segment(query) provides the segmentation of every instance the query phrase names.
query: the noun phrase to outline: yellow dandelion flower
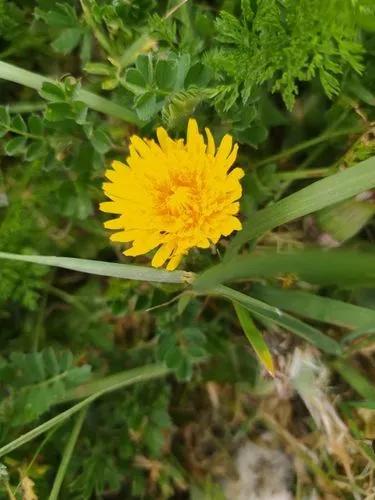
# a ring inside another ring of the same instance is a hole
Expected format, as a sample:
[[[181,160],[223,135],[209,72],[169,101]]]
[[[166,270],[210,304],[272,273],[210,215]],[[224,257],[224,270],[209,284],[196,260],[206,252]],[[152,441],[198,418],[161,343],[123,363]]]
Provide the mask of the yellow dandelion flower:
[[[235,230],[242,230],[242,225],[237,217],[242,190],[239,180],[245,175],[241,167],[228,171],[236,160],[238,145],[232,146],[232,136],[225,135],[216,151],[211,131],[206,128],[207,144],[199,131],[195,119],[189,119],[186,141],[171,139],[162,127],[157,129],[158,145],[154,140],[142,139],[135,135],[131,137],[130,154],[125,163],[113,161],[112,168],[106,171],[106,176],[110,181],[103,184],[104,193],[113,201],[101,203],[100,207],[102,211],[119,215],[118,217],[105,223],[106,228],[119,231],[111,235],[111,240],[117,242],[132,242],[132,246],[123,253],[128,256],[138,256],[159,247],[152,260],[153,267],[160,267],[168,260],[167,270],[172,270],[176,268],[185,254],[193,247],[206,248],[217,242],[222,235],[227,236]]]

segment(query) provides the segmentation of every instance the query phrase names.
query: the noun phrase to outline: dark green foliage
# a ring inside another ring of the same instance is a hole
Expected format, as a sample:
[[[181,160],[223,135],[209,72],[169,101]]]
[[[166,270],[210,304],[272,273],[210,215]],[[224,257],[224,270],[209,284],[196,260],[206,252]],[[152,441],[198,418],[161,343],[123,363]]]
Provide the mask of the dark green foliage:
[[[61,350],[57,352],[51,347],[41,352],[26,354],[12,351],[8,361],[2,360],[0,367],[0,374],[3,391],[7,393],[6,397],[2,399],[0,410],[0,421],[2,426],[7,425],[15,427],[31,422],[47,411],[50,407],[63,399],[67,389],[79,385],[89,377],[91,368],[87,365],[75,366],[71,352]]]
[[[87,440],[81,450],[81,455],[74,460],[73,472],[77,475],[68,488],[70,498],[87,499],[94,493],[101,495],[105,490],[118,491],[121,487],[124,477],[128,488],[136,495],[146,494],[147,486],[147,479],[144,471],[140,465],[147,462],[146,457],[150,460],[160,460],[163,465],[159,486],[163,490],[172,491],[173,482],[181,481],[181,474],[176,465],[165,449],[166,438],[172,431],[172,424],[168,411],[170,392],[167,386],[160,387],[158,383],[141,385],[131,390],[123,397],[108,398],[96,407],[95,415],[87,423]]]
[[[298,91],[298,82],[308,81],[318,76],[326,93],[330,97],[339,92],[339,80],[348,65],[358,72],[362,71],[361,56],[363,49],[358,39],[358,29],[355,23],[353,6],[351,0],[287,0],[283,2],[276,0],[257,0],[255,8],[248,0],[242,0],[242,15],[240,19],[226,12],[222,12],[216,22],[217,40],[223,45],[208,53],[206,60],[224,80],[223,86],[217,97],[228,110],[239,97],[246,103],[260,85],[269,82],[272,92],[280,91],[288,108],[292,107]]]
[[[99,0],[0,0],[0,60],[48,78],[37,91],[31,80],[24,85],[0,79],[0,251],[149,265],[149,255],[131,259],[122,255],[123,246],[111,243],[101,221],[108,219],[97,209],[104,197],[101,187],[106,169],[113,159],[126,160],[130,135],[154,138],[157,126],[165,126],[174,138],[184,138],[187,120],[195,116],[202,131],[208,125],[217,143],[229,132],[240,145],[237,165],[243,167],[241,214],[245,234],[253,235],[240,249],[246,255],[239,259],[229,238],[207,250],[194,250],[183,259],[182,268],[199,274],[226,259],[225,253],[234,255],[231,265],[244,277],[236,266],[248,259],[249,266],[264,253],[279,260],[291,250],[328,244],[314,219],[289,217],[286,223],[263,234],[256,225],[263,207],[278,220],[277,202],[338,171],[355,172],[353,165],[374,155],[375,89],[375,8],[373,0],[217,0],[213,1]],[[2,342],[0,362],[0,438],[2,447],[60,416],[91,395],[99,396],[89,406],[62,483],[59,498],[77,500],[118,499],[222,498],[216,483],[234,472],[229,458],[241,442],[275,436],[275,446],[283,446],[284,430],[291,434],[287,453],[301,453],[293,445],[300,439],[312,449],[314,468],[307,459],[302,484],[292,484],[301,497],[326,496],[324,485],[329,483],[336,498],[366,494],[371,456],[368,452],[368,423],[357,407],[371,408],[373,330],[359,328],[353,309],[369,317],[375,304],[374,290],[335,279],[309,283],[305,275],[270,271],[269,263],[233,286],[248,298],[257,328],[270,349],[276,368],[276,382],[265,375],[243,333],[229,302],[185,284],[156,284],[108,278],[0,259],[0,331]],[[49,496],[75,423],[76,414],[0,458],[0,498],[21,497],[20,471],[34,481],[39,500]],[[348,428],[347,464],[329,452],[326,430],[318,427],[292,386],[288,370],[293,352],[309,351],[327,371],[337,370],[321,393]],[[345,278],[358,267],[358,248],[370,252],[375,237],[373,221],[366,219],[358,230],[348,215],[350,262],[340,265]],[[314,330],[341,347],[346,357],[310,347],[304,339]],[[275,304],[265,292],[260,298],[270,314],[255,314],[254,296],[269,285],[284,302]],[[115,104],[136,117],[130,124],[109,110]],[[370,188],[355,201],[373,207],[373,195]],[[86,90],[103,105],[98,107],[82,100]],[[142,379],[149,366],[167,375]],[[130,373],[137,375],[126,386],[116,384]],[[301,263],[311,274],[312,256]],[[335,226],[329,205],[325,217]],[[300,297],[294,306],[288,296]],[[102,387],[111,387],[111,392],[101,394]],[[343,324],[342,315],[354,321]],[[351,476],[345,476],[350,461]]]
[[[196,107],[210,96],[210,92],[207,88],[211,78],[211,72],[200,63],[193,63],[189,54],[178,54],[170,51],[166,58],[158,59],[151,56],[141,55],[136,59],[135,68],[127,69],[122,83],[124,87],[134,95],[134,106],[139,118],[147,122],[154,118],[161,111],[163,120],[169,128],[175,127],[192,115]]]

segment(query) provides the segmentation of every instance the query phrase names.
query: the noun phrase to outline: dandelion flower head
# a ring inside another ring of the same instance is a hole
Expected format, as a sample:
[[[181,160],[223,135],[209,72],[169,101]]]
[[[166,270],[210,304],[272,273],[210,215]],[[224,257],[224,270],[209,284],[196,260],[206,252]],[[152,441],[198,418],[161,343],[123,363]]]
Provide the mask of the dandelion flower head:
[[[217,150],[210,130],[206,128],[207,143],[199,132],[197,122],[193,119],[189,119],[186,142],[182,139],[173,140],[162,127],[157,129],[158,143],[153,140],[143,139],[135,135],[131,137],[128,156],[125,163],[113,160],[112,167],[105,172],[109,182],[104,183],[103,188],[106,195],[111,201],[103,202],[100,207],[102,211],[118,215],[118,217],[105,223],[106,228],[118,231],[110,236],[113,242],[132,242],[132,246],[123,252],[128,256],[139,256],[157,248],[152,260],[152,266],[157,267],[163,266],[168,260],[167,269],[172,270],[176,268],[185,254],[193,247],[206,248],[218,242],[221,236],[228,236],[234,231],[243,229],[237,216],[242,189],[239,181],[244,175],[242,168],[231,168],[236,159],[238,146],[232,144],[232,137],[225,134]]]

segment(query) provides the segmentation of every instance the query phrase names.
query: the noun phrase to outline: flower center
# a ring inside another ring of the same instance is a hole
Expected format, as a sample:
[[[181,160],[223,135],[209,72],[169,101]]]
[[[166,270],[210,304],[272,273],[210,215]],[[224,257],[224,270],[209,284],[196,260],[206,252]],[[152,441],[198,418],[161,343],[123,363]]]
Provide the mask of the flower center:
[[[165,201],[168,211],[174,214],[179,213],[191,207],[192,198],[191,193],[191,189],[184,186],[180,186],[175,189],[175,191],[168,196]]]

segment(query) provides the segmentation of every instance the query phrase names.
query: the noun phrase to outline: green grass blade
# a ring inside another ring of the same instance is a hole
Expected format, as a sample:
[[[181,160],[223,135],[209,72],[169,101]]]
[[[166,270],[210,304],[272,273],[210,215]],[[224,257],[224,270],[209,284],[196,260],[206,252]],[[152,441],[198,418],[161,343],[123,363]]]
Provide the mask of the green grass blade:
[[[375,311],[370,309],[347,303],[337,300],[301,291],[289,290],[267,286],[255,285],[252,289],[252,295],[261,300],[274,306],[302,316],[311,319],[351,329],[365,329],[374,327],[375,323]]]
[[[268,320],[277,324],[286,330],[292,332],[325,352],[331,354],[339,355],[341,352],[341,348],[338,342],[324,334],[317,329],[286,313],[281,310],[228,287],[223,286],[219,286],[206,292],[206,293],[223,297],[238,303],[248,310],[254,315],[260,318]]]
[[[132,111],[107,99],[85,90],[81,89],[78,93],[78,99],[85,103],[90,108],[97,111],[123,120],[136,125],[142,125],[141,121],[136,114]],[[42,87],[43,83],[48,82],[54,82],[54,80],[18,67],[2,61],[0,61],[0,79],[3,79],[29,87],[39,91]]]
[[[232,258],[243,244],[250,240],[257,238],[276,227],[344,200],[375,187],[375,157],[371,157],[355,166],[316,182],[257,212],[252,219],[247,221],[243,228],[233,239],[226,252],[225,260]]]
[[[25,255],[2,252],[0,252],[0,258],[33,263],[43,265],[58,267],[95,275],[152,282],[175,283],[183,283],[189,281],[189,273],[182,271],[168,271],[142,266],[106,262],[93,260],[53,256]]]
[[[266,343],[261,333],[257,328],[247,310],[236,302],[233,302],[234,307],[239,321],[244,332],[249,342],[253,348],[260,361],[267,371],[274,377],[275,370],[272,356]]]
[[[62,457],[53,485],[52,489],[49,496],[49,500],[58,500],[60,491],[69,463],[84,421],[87,412],[87,408],[81,409],[81,411],[76,420],[69,438],[65,446]]]
[[[375,400],[371,401],[352,401],[348,403],[347,403],[350,407],[363,408],[373,410],[375,410]]]
[[[366,285],[370,286],[375,284],[375,252],[359,252],[350,250],[334,249],[329,250],[315,249],[308,249],[283,254],[272,251],[256,254],[251,254],[237,257],[231,261],[221,263],[207,270],[194,281],[193,286],[197,289],[211,288],[220,283],[241,279],[263,278],[263,279],[280,277],[286,274],[293,274],[299,280],[321,285],[333,285],[338,284],[344,286]]]
[[[366,400],[375,401],[375,385],[370,382],[355,368],[346,360],[340,359],[336,359],[332,364],[333,367],[352,388],[361,396]]]
[[[106,385],[98,391],[93,393],[78,403],[54,417],[17,438],[6,445],[0,448],[0,457],[9,453],[65,421],[75,414],[88,406],[100,397],[110,392],[118,390],[138,382],[142,382],[167,375],[171,371],[162,364],[155,364],[123,372],[118,374],[112,383]]]

